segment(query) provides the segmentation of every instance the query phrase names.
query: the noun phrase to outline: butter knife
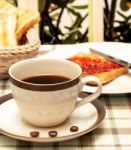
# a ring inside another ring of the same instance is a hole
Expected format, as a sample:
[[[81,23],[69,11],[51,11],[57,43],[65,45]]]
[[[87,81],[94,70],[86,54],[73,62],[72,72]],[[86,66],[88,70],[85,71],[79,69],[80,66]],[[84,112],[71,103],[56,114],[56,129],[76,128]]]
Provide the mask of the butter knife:
[[[131,68],[131,63],[127,62],[128,61],[122,60],[120,59],[115,57],[108,54],[106,54],[95,49],[91,48],[89,48],[90,51],[95,54],[102,56],[107,59],[111,61],[119,64],[125,67]]]

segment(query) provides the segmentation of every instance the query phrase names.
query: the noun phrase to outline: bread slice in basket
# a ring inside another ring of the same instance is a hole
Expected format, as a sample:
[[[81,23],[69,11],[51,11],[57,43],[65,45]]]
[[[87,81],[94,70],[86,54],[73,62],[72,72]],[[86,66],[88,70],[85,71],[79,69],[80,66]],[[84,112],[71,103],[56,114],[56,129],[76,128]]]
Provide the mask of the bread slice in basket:
[[[10,46],[19,44],[17,42],[17,41],[15,32],[17,24],[17,16],[16,12],[5,12],[1,11],[0,14],[0,45],[5,46]]]
[[[13,37],[12,38],[12,39],[17,41],[18,42],[19,42],[24,34],[32,27],[36,24],[40,22],[40,17],[39,12],[30,10],[22,9],[24,8],[19,8],[13,5],[7,1],[5,0],[0,0],[0,15],[1,13],[1,12],[6,14],[7,12],[11,14],[12,12],[12,16],[7,17],[9,22],[12,22],[12,25],[14,20],[14,24],[15,23],[14,19],[12,20],[13,16],[14,13],[14,17],[15,19],[15,16],[17,20],[16,21],[16,27],[14,31],[14,28],[14,27],[10,25],[10,32],[8,30],[6,31],[8,37],[9,34],[14,32],[15,36]],[[14,45],[17,45],[17,43],[15,44],[14,42]],[[1,43],[0,43],[1,46],[3,44]],[[9,41],[10,44],[11,41]],[[2,38],[4,38],[3,36]],[[10,38],[8,39],[10,40]],[[6,18],[6,15],[5,16]],[[13,46],[13,43],[12,44]]]
[[[35,24],[39,23],[40,19],[40,17],[39,13],[34,11],[22,9],[23,8],[18,8],[18,22],[16,31],[16,35],[18,42],[22,37],[25,33],[26,33],[29,28],[34,26]]]
[[[40,47],[40,40],[37,32],[35,27],[33,26],[38,23],[39,23],[40,19],[40,17],[39,13],[34,11],[28,10],[21,8],[16,7],[5,0],[0,0],[0,15],[4,14],[4,20],[7,20],[8,24],[7,22],[6,25],[1,25],[0,30],[0,75],[0,79],[7,78],[8,76],[8,70],[11,65],[21,60],[22,60],[34,57],[38,52],[38,48]],[[4,28],[8,26],[9,27],[8,30]],[[6,44],[3,44],[3,40],[5,42],[6,40]],[[6,15],[6,14],[10,14],[11,15]],[[15,28],[15,23],[16,23],[16,27]],[[15,21],[16,18],[17,23]],[[1,19],[0,21],[1,23]]]
[[[91,54],[79,53],[67,59],[70,60],[80,65],[82,69],[82,75],[83,77],[91,75],[98,77],[102,83],[103,84],[105,84],[111,82],[111,81],[116,79],[118,77],[128,72],[128,68],[115,63],[108,60],[103,57],[93,54]]]

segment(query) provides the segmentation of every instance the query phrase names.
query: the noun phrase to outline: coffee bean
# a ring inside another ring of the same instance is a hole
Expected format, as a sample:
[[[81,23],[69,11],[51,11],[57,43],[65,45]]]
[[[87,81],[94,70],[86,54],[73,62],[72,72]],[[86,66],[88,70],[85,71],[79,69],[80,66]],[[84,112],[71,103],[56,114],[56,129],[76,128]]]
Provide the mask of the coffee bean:
[[[39,136],[39,132],[37,131],[34,131],[30,132],[30,135],[33,137],[38,137]]]
[[[51,131],[48,133],[50,137],[56,137],[57,135],[57,131]]]
[[[70,129],[71,132],[77,132],[78,131],[78,127],[76,126],[72,126]]]

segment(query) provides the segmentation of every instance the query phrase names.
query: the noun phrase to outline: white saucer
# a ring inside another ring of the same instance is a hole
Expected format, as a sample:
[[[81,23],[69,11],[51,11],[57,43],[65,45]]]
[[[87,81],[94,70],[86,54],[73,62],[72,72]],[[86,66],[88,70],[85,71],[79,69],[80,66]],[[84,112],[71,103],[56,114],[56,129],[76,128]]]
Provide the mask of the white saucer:
[[[87,133],[97,127],[101,122],[104,118],[105,114],[105,109],[103,105],[100,101],[96,100],[92,103],[90,103],[80,107],[73,112],[69,119],[62,124],[58,126],[51,128],[41,128],[35,127],[31,125],[24,121],[22,117],[20,115],[16,105],[14,99],[11,99],[0,104],[0,133],[1,133],[8,136],[13,138],[27,141],[38,142],[55,142],[67,140],[78,137],[82,135]],[[53,130],[57,131],[57,137],[50,137],[48,134],[49,130],[50,131]],[[33,131],[38,131],[40,136],[32,138],[29,133]],[[71,126],[76,126],[79,128],[77,132],[71,132],[70,129]]]

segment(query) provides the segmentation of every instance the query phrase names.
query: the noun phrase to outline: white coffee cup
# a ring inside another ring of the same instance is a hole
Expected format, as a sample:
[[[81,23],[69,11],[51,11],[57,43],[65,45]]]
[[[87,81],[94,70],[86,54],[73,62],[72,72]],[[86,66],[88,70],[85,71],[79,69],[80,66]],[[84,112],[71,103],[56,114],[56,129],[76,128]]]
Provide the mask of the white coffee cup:
[[[90,102],[94,100],[100,96],[102,89],[101,83],[97,77],[91,76],[86,77],[82,78],[82,71],[81,67],[77,64],[68,60],[57,59],[41,58],[34,58],[20,61],[14,64],[9,68],[9,72],[11,84],[12,93],[21,114],[26,121],[35,126],[44,127],[48,127],[55,126],[65,121],[71,114],[74,110],[80,106]],[[23,81],[23,79],[36,76],[40,76],[43,75],[52,75],[63,76],[69,78],[69,80],[61,83],[43,84],[30,83],[26,81]],[[91,81],[95,82],[98,87],[96,91],[92,94],[78,101],[78,97],[84,85]]]

